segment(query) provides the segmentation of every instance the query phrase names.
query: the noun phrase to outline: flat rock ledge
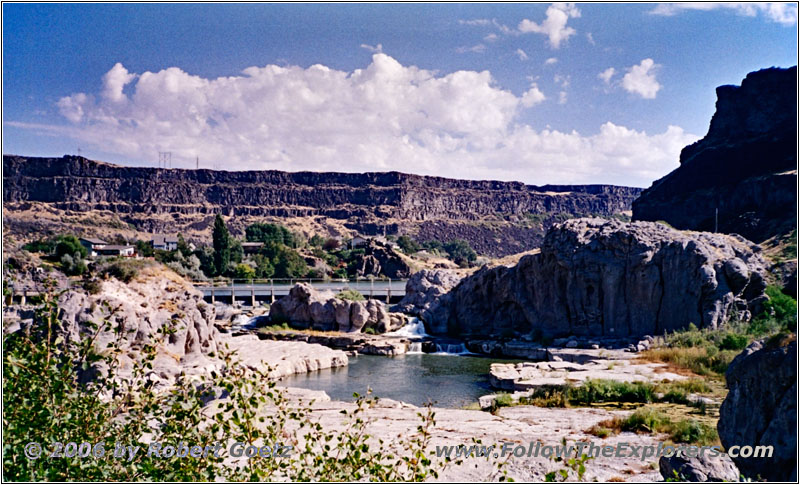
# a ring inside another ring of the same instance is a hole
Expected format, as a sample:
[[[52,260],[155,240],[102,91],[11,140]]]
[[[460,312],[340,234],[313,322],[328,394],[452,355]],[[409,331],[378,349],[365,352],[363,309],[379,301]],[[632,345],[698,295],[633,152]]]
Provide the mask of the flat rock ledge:
[[[332,349],[322,345],[302,342],[262,340],[254,335],[241,335],[224,340],[231,350],[236,352],[236,357],[246,366],[257,369],[269,369],[271,378],[280,378],[295,374],[299,374],[348,365],[348,356],[344,351]]]
[[[385,337],[378,335],[372,335],[360,333],[351,333],[331,332],[327,334],[317,334],[291,330],[269,331],[262,330],[256,333],[259,339],[267,341],[301,342],[311,344],[316,344],[352,354],[358,354],[392,356],[408,353],[411,341],[405,338],[393,337]]]
[[[602,379],[623,382],[655,382],[681,380],[687,377],[665,371],[666,364],[656,363],[633,363],[633,354],[618,350],[596,349],[569,351],[565,350],[550,353],[551,360],[543,362],[526,362],[513,364],[499,363],[491,364],[489,376],[490,384],[494,388],[506,391],[525,391],[534,390],[544,387],[580,384],[590,379]]]

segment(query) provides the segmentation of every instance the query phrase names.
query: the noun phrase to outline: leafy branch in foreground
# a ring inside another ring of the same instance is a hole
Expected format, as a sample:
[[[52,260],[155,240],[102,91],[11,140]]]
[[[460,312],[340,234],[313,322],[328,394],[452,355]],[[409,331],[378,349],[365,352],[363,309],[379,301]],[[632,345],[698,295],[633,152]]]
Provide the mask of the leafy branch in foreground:
[[[249,368],[238,364],[233,353],[224,351],[217,356],[225,364],[206,375],[180,375],[173,386],[159,388],[153,368],[158,342],[152,341],[140,347],[141,357],[128,364],[121,346],[126,335],[122,324],[113,323],[114,309],[106,308],[108,316],[102,323],[84,328],[80,336],[66,334],[58,317],[57,297],[47,292],[32,324],[4,337],[3,348],[3,479],[18,481],[126,481],[303,480],[326,481],[359,480],[386,481],[419,481],[437,477],[447,463],[433,463],[427,453],[436,414],[431,408],[419,413],[420,424],[416,432],[394,447],[368,433],[368,412],[378,399],[359,396],[355,406],[343,409],[344,431],[326,430],[313,416],[311,405],[290,402],[269,376],[269,370]],[[28,459],[23,452],[26,443],[39,442],[47,454],[55,442],[98,444],[92,453],[103,452],[103,456]],[[211,450],[219,442],[223,451],[218,456],[211,451],[199,458],[163,458],[147,452],[151,442],[180,448],[182,444]],[[258,447],[293,446],[290,456],[235,458],[227,452],[235,441]],[[113,332],[116,338],[104,349],[97,350],[95,342],[101,332]],[[118,456],[119,446],[140,446],[138,453],[125,452]],[[174,324],[159,331],[162,339],[175,331]]]

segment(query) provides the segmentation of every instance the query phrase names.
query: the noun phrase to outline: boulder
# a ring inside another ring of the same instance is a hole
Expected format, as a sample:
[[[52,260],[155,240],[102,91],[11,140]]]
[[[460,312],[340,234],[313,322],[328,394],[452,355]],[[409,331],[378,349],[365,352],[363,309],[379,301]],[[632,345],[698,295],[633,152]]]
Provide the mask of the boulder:
[[[270,321],[275,322],[291,322],[293,326],[301,328],[310,328],[323,331],[339,331],[351,333],[360,332],[372,329],[378,333],[383,333],[401,328],[407,323],[407,317],[401,314],[389,312],[387,306],[379,300],[349,301],[337,298],[329,291],[318,291],[307,283],[298,283],[290,291],[288,295],[276,301],[270,308]]]
[[[670,457],[662,456],[659,460],[659,469],[662,476],[665,480],[673,480],[693,482],[739,482],[739,471],[729,456],[725,454],[720,454],[716,457],[705,454],[695,457],[685,456],[679,453]]]
[[[797,481],[796,443],[797,385],[797,345],[794,339],[787,346],[780,343],[761,340],[754,342],[731,362],[725,376],[729,392],[720,409],[720,416],[717,427],[721,442],[727,450],[732,446],[773,446],[773,457],[737,457],[732,459],[747,478],[759,478],[771,481]]]
[[[692,322],[699,327],[716,328],[733,317],[745,320],[761,310],[765,295],[767,266],[757,246],[738,236],[676,230],[662,224],[646,222],[624,223],[618,220],[586,219],[570,220],[555,226],[548,232],[540,253],[525,256],[513,267],[482,268],[437,300],[429,314],[431,332],[462,336],[501,338],[520,336],[599,336],[616,337],[652,335],[684,328]]]
[[[392,307],[392,311],[410,314],[418,317],[426,323],[431,323],[438,320],[434,315],[438,306],[438,299],[457,285],[461,278],[456,272],[445,270],[430,270],[426,269],[413,274],[406,283],[405,296],[398,304]]]

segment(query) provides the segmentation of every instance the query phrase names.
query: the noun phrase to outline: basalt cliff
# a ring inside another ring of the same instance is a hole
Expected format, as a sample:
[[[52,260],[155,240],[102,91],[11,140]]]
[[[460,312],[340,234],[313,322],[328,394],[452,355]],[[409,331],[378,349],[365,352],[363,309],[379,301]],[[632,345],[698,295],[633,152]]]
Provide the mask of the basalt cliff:
[[[312,172],[183,170],[117,166],[74,156],[58,158],[37,158],[7,155],[3,157],[4,224],[6,231],[19,236],[63,230],[104,234],[123,233],[181,232],[193,239],[209,238],[214,214],[222,213],[235,234],[256,220],[280,221],[299,231],[336,235],[365,234],[409,234],[421,241],[436,239],[445,241],[457,238],[467,239],[479,253],[490,256],[502,256],[538,247],[548,226],[567,217],[595,215],[608,217],[627,211],[642,189],[602,185],[568,186],[533,186],[512,182],[458,180],[397,173],[320,173]]]
[[[682,150],[679,168],[653,183],[633,204],[633,219],[649,221],[663,220],[680,229],[715,231],[739,234],[755,242],[762,242],[774,236],[789,234],[796,226],[797,140],[797,68],[788,69],[770,68],[748,74],[740,86],[721,86],[717,88],[716,111],[711,121],[708,133],[704,138]]]

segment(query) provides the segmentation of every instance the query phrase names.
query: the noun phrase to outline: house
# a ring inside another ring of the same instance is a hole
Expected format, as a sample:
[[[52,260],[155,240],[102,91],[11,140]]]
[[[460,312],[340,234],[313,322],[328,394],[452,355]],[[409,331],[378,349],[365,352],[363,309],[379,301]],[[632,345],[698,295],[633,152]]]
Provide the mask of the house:
[[[169,251],[173,251],[177,249],[178,245],[178,236],[168,236],[163,234],[161,235],[154,235],[151,241],[151,243],[154,249]]]
[[[99,254],[99,250],[109,245],[106,241],[96,238],[80,238],[79,240],[80,244],[86,248],[89,256],[91,257],[95,257]]]
[[[254,254],[259,252],[264,245],[264,242],[242,242],[241,244],[244,254]]]
[[[131,245],[113,245],[107,244],[106,246],[100,247],[96,249],[97,254],[103,256],[112,256],[133,257],[136,255],[135,246]]]
[[[348,246],[350,249],[354,249],[366,246],[367,245],[367,241],[366,239],[359,236],[356,236],[349,241]]]

